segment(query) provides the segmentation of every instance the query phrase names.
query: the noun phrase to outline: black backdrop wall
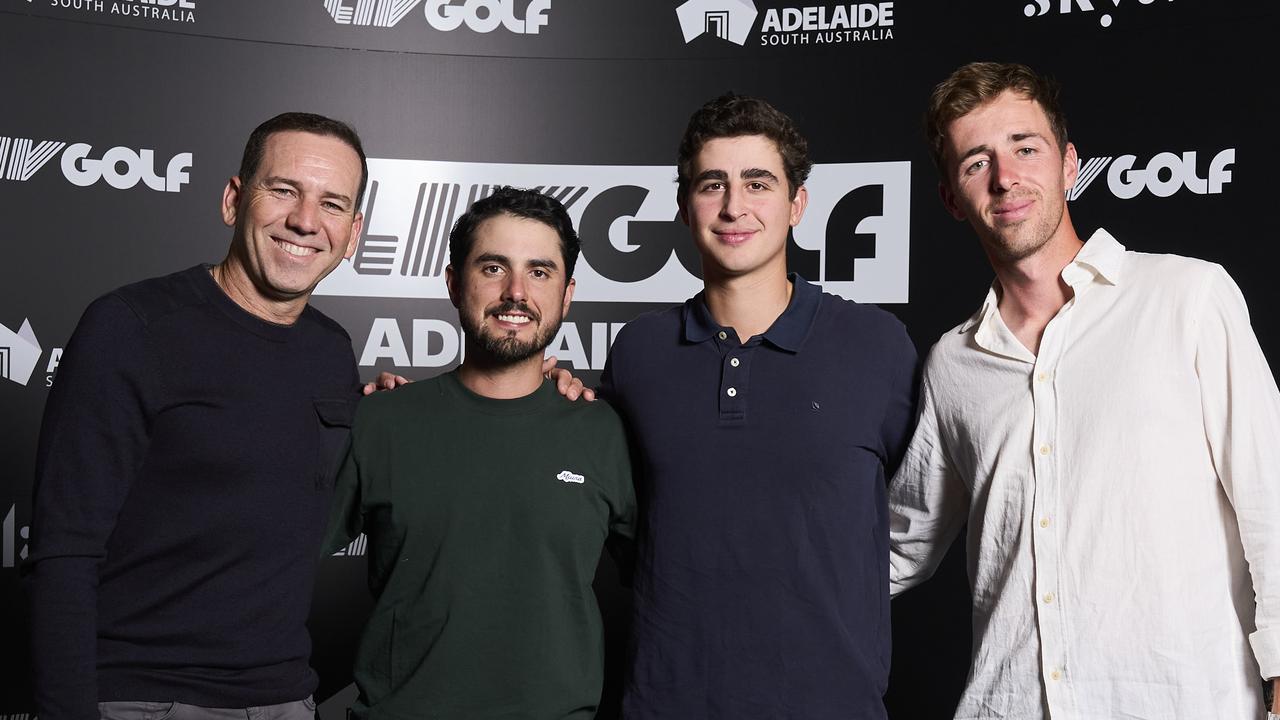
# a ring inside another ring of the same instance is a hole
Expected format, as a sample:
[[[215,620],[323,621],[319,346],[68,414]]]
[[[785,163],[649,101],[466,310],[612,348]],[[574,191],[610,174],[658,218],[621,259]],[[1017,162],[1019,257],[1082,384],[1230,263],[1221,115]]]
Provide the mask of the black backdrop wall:
[[[920,351],[978,307],[991,274],[970,232],[943,213],[918,122],[928,91],[956,65],[979,58],[1025,62],[1060,79],[1083,174],[1070,200],[1081,233],[1103,225],[1130,248],[1193,255],[1224,263],[1247,295],[1263,348],[1274,362],[1280,339],[1271,315],[1280,298],[1263,170],[1280,161],[1275,145],[1273,15],[1268,3],[1181,0],[994,0],[972,3],[840,3],[806,0],[0,0],[0,341],[0,719],[30,713],[25,620],[16,567],[26,555],[35,446],[42,409],[64,345],[85,305],[120,284],[221,258],[230,235],[215,212],[223,184],[236,169],[244,139],[259,121],[284,110],[307,109],[350,121],[361,131],[371,160],[366,230],[358,255],[322,285],[313,302],[348,328],[365,377],[385,369],[425,378],[458,364],[458,329],[440,277],[441,240],[456,213],[493,183],[541,187],[567,201],[586,243],[574,308],[553,349],[579,375],[594,383],[616,328],[640,311],[681,301],[699,287],[684,228],[675,220],[674,149],[691,111],[725,89],[766,97],[799,121],[819,165],[810,182],[812,202],[788,256],[794,267],[840,295],[885,306],[905,320]],[[969,618],[962,548],[957,547],[936,580],[894,602],[894,673],[887,703],[894,718],[948,718],[968,668]],[[327,562],[318,584],[313,622],[324,718],[340,717],[351,695],[349,661],[366,608],[362,546]],[[614,641],[622,630],[627,599],[606,561],[597,582]],[[600,717],[616,717],[618,645],[610,646],[611,681]]]

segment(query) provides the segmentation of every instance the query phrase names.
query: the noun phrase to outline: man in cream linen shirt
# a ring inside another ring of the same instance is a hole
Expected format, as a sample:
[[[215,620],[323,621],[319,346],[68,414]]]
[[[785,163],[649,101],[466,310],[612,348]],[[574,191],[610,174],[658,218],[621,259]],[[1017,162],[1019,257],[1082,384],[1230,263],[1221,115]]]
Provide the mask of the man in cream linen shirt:
[[[896,594],[927,579],[966,520],[975,648],[968,682],[956,718],[1044,718],[1255,719],[1264,718],[1263,680],[1280,674],[1280,394],[1251,328],[1243,297],[1221,266],[1193,259],[1128,251],[1103,229],[1082,243],[1071,224],[1063,194],[1076,180],[1077,160],[1051,85],[1024,66],[977,63],[962,67],[935,89],[927,121],[945,206],[974,228],[997,276],[978,313],[938,340],[924,367],[918,428],[891,488],[891,590]]]

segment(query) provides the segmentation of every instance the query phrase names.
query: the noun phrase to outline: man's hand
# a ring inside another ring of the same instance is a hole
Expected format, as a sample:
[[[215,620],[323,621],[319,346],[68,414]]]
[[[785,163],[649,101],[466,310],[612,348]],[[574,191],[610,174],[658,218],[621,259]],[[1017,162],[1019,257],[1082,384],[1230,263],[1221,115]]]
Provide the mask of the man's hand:
[[[544,361],[542,368],[545,377],[554,381],[559,392],[569,400],[575,401],[580,397],[588,402],[596,400],[595,390],[589,388],[585,388],[581,380],[573,376],[569,370],[556,368],[557,360],[556,356],[548,356]]]
[[[1271,703],[1268,709],[1270,713],[1280,715],[1280,678],[1274,678],[1270,681],[1271,685]]]
[[[380,390],[391,390],[402,385],[408,384],[413,382],[402,376],[383,371],[379,374],[376,380],[367,383],[363,386],[362,393],[366,396]]]

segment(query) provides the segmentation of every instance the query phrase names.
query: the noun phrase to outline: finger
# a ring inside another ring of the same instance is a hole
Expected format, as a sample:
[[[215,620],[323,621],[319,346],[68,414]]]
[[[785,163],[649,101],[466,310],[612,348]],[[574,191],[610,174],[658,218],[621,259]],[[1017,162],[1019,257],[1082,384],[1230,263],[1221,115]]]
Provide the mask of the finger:
[[[585,401],[592,402],[597,399],[596,393],[593,389],[589,388],[584,388],[582,393],[582,397]]]
[[[365,397],[371,394],[376,391],[376,384],[373,382],[367,382],[362,387],[362,393]]]
[[[405,377],[398,375],[394,376],[395,380],[395,386],[400,386],[411,383],[411,381]]]
[[[552,376],[552,372],[555,370],[559,360],[554,356],[549,356],[544,358],[542,366],[542,372],[546,377],[551,378]]]

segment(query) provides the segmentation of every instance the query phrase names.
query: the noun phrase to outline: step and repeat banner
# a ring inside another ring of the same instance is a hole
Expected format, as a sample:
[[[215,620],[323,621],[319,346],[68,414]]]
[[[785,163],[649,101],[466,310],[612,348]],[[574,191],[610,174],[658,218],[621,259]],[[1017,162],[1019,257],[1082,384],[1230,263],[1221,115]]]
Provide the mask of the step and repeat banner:
[[[765,97],[793,117],[810,140],[814,160],[809,208],[787,251],[791,267],[843,297],[883,306],[905,321],[921,353],[980,304],[992,275],[971,231],[945,214],[919,125],[929,90],[955,67],[971,60],[1021,61],[1058,78],[1082,170],[1068,201],[1081,234],[1104,226],[1131,249],[1198,256],[1224,264],[1244,290],[1262,346],[1274,364],[1280,355],[1270,187],[1261,177],[1280,162],[1274,141],[1274,13],[1266,3],[1195,0],[994,0],[976,3],[846,2],[796,0],[0,0],[0,408],[0,719],[30,717],[27,624],[18,577],[30,536],[32,473],[41,412],[74,324],[89,301],[122,284],[222,258],[231,234],[217,215],[222,187],[237,168],[244,141],[258,122],[286,110],[314,111],[351,122],[363,136],[371,169],[357,254],[321,284],[312,302],[348,329],[363,377],[387,370],[422,379],[457,366],[462,343],[443,280],[448,229],[468,204],[501,183],[538,188],[563,200],[584,239],[574,307],[551,349],[576,375],[595,383],[617,330],[638,313],[682,301],[700,288],[698,260],[676,211],[674,153],[689,114],[726,90]],[[969,606],[961,546],[934,581],[894,602],[894,672],[887,705],[896,718],[949,717],[968,669]],[[364,546],[359,541],[324,564],[313,619],[322,718],[342,718],[352,696],[349,661],[369,604],[364,579]],[[628,598],[607,559],[596,582],[609,628],[609,679],[600,718],[614,718]]]

